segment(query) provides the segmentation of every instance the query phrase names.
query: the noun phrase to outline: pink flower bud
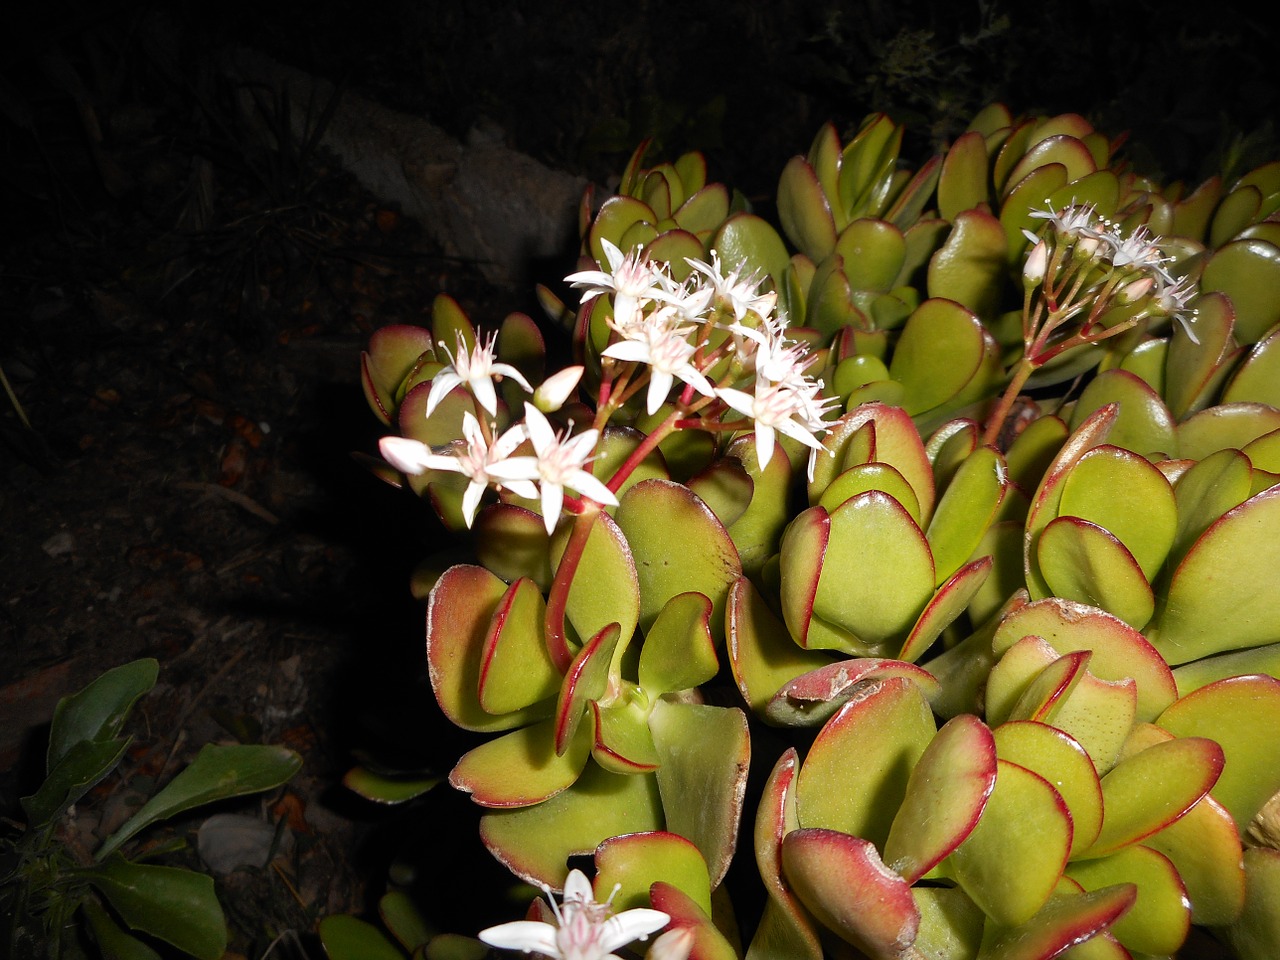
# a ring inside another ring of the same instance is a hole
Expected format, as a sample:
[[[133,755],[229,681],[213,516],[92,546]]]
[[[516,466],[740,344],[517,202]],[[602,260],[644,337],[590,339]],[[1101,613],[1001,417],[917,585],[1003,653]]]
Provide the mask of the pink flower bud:
[[[569,398],[577,387],[584,371],[583,366],[579,365],[565,368],[543,381],[533,394],[533,403],[541,412],[548,413],[558,411]]]

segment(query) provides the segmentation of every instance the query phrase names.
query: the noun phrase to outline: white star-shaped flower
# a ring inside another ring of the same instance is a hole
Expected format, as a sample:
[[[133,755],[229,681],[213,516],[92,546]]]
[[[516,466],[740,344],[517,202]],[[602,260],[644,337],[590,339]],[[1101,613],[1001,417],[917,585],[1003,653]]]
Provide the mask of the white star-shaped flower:
[[[493,379],[509,376],[529,392],[533,392],[533,388],[519,370],[509,364],[493,361],[497,334],[493,334],[485,341],[477,340],[474,348],[468,352],[462,333],[458,332],[456,340],[456,352],[451,353],[443,341],[439,344],[450,358],[451,363],[440,370],[433,379],[426,406],[426,416],[430,415],[445,396],[456,386],[465,384],[485,411],[496,417],[498,403]]]
[[[676,378],[691,385],[705,396],[714,396],[714,386],[692,362],[697,348],[687,339],[693,329],[678,323],[671,310],[664,308],[650,315],[645,321],[626,328],[624,339],[609,346],[602,352],[603,356],[621,360],[647,364],[650,368],[650,378],[647,394],[647,411],[651,416],[666,399]]]
[[[821,382],[814,381],[797,382],[790,380],[775,384],[758,378],[751,393],[733,388],[720,388],[715,392],[728,406],[754,420],[758,463],[761,471],[767,466],[775,447],[775,432],[783,434],[811,448],[812,452],[809,462],[809,475],[812,480],[816,453],[827,449],[814,435],[827,429],[822,417],[836,398],[820,399]]]
[[[463,414],[464,441],[455,442],[448,453],[438,453],[429,446],[411,438],[393,436],[383,437],[378,446],[384,458],[402,472],[415,475],[430,469],[460,473],[470,479],[462,500],[462,513],[469,528],[472,524],[484,491],[490,485],[506,489],[530,500],[538,496],[537,488],[530,480],[517,477],[499,478],[491,471],[504,462],[526,438],[524,426],[518,423],[490,442],[475,416],[468,411]]]
[[[759,271],[742,277],[743,264],[741,264],[725,275],[717,251],[711,250],[711,264],[687,257],[686,262],[704,279],[702,283],[707,285],[713,299],[725,306],[734,316],[735,322],[741,323],[748,312],[753,312],[763,318],[772,313],[776,306],[777,292],[758,293],[761,280]]]
[[[680,287],[652,261],[643,258],[638,247],[626,256],[615,244],[601,237],[601,243],[610,267],[610,271],[590,270],[573,273],[564,278],[573,286],[584,288],[580,303],[584,303],[593,297],[605,294],[611,295],[613,310],[612,322],[616,329],[624,329],[639,321],[644,307],[654,302],[680,303],[684,295]]]
[[[488,467],[488,475],[509,488],[512,481],[531,481],[537,484],[544,520],[548,533],[553,532],[563,507],[564,491],[568,489],[601,504],[617,505],[618,501],[613,492],[600,480],[583,468],[590,460],[598,439],[599,431],[592,429],[572,437],[556,434],[546,417],[531,404],[526,402],[524,427],[534,449],[534,455],[513,457]]]
[[[573,870],[568,875],[561,904],[557,905],[549,889],[545,888],[556,923],[527,920],[505,923],[480,931],[479,939],[497,948],[533,952],[552,960],[621,960],[612,951],[635,940],[643,940],[670,922],[669,914],[641,907],[614,914],[610,901],[596,902],[590,882],[580,870]]]

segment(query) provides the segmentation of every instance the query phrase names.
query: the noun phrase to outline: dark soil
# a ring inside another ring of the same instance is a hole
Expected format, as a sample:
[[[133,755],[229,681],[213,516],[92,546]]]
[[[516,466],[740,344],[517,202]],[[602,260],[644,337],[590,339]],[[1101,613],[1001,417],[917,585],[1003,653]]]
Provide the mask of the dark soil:
[[[0,790],[0,813],[17,816],[16,798],[36,787],[43,732],[56,701],[110,667],[144,655],[161,661],[160,686],[139,708],[135,746],[121,772],[79,808],[70,831],[89,843],[209,740],[285,743],[303,753],[305,769],[284,791],[235,806],[286,826],[292,845],[269,869],[219,877],[237,954],[259,958],[273,944],[319,958],[311,933],[322,915],[367,911],[388,878],[416,871],[436,921],[466,934],[521,907],[479,896],[509,879],[480,847],[471,805],[444,787],[407,810],[377,808],[341,788],[341,774],[361,758],[446,772],[467,743],[439,717],[424,677],[420,606],[407,591],[408,574],[441,534],[426,510],[372,477],[351,452],[373,453],[382,430],[364,403],[357,376],[361,346],[378,326],[425,319],[435,294],[452,294],[478,323],[491,325],[516,308],[538,317],[531,292],[489,288],[470,265],[443,259],[412,220],[361,188],[321,152],[282,151],[269,135],[282,121],[269,102],[245,111],[212,66],[220,43],[244,43],[464,135],[475,125],[495,125],[515,149],[604,185],[646,136],[661,159],[703,148],[713,176],[763,199],[783,166],[828,118],[847,131],[874,106],[918,125],[914,150],[932,150],[987,101],[1004,98],[1016,110],[1074,111],[1134,132],[1134,159],[1192,179],[1240,132],[1240,163],[1269,148],[1276,93],[1259,51],[1263,31],[1219,4],[1214,29],[1201,31],[1160,5],[1170,29],[1163,45],[1137,46],[1128,26],[1102,31],[1042,4],[1011,26],[994,10],[924,14],[907,24],[898,4],[759,4],[729,21],[723,4],[645,0],[623,8],[507,1],[475,4],[381,3],[359,13],[343,4],[81,4],[46,9],[42,28],[9,35],[0,72],[0,187],[6,228],[0,240],[0,366],[15,395],[0,399]],[[179,39],[171,48],[148,39],[158,18]],[[1154,5],[1137,3],[1124,16],[1155,18]],[[1048,38],[1051,55],[1029,50],[1030,38]],[[189,835],[199,819],[170,828]]]

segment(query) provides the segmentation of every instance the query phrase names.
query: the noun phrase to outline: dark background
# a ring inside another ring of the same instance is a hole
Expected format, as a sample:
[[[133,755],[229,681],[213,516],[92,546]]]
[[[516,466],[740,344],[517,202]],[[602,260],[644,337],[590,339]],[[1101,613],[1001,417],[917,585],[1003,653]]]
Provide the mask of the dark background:
[[[270,875],[220,879],[239,950],[258,957],[281,928],[307,932],[324,912],[367,911],[392,868],[414,871],[438,921],[465,934],[523,910],[490,894],[506,876],[480,847],[469,801],[442,787],[412,810],[374,810],[336,785],[358,758],[445,772],[472,741],[441,718],[424,679],[420,607],[405,587],[410,570],[443,539],[428,510],[374,480],[351,454],[372,454],[383,428],[367,411],[357,380],[360,349],[379,325],[423,320],[436,293],[454,295],[477,323],[494,324],[510,309],[534,311],[532,291],[493,290],[470,264],[444,258],[394,206],[362,190],[321,152],[264,146],[260,128],[282,121],[265,102],[257,128],[246,127],[214,65],[220,49],[242,44],[465,137],[476,128],[549,166],[607,185],[644,137],[655,161],[702,149],[711,174],[766,207],[783,165],[829,120],[847,137],[867,113],[883,110],[909,129],[902,156],[914,166],[956,136],[979,108],[999,99],[1016,114],[1079,112],[1110,136],[1128,134],[1122,153],[1137,170],[1162,182],[1238,174],[1277,157],[1274,37],[1262,23],[1266,5],[1068,2],[1000,3],[637,1],[625,4],[394,1],[58,4],[12,10],[0,41],[0,362],[18,403],[0,396],[0,733],[0,806],[7,815],[35,784],[42,728],[55,701],[106,668],[140,655],[160,658],[163,686],[150,700],[124,782],[148,763],[229,736],[295,745],[308,763],[289,791],[300,813],[290,874],[298,899]],[[100,828],[92,802],[79,815],[88,834]],[[569,249],[546,283],[573,269]],[[128,792],[114,781],[99,807]]]

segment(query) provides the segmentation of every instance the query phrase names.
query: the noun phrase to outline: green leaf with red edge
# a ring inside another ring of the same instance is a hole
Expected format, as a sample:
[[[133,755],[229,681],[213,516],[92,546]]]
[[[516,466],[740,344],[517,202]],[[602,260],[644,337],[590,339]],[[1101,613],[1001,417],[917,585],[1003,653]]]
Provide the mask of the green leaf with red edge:
[[[833,457],[819,456],[815,465],[814,478],[808,488],[809,503],[816,503],[829,484],[848,467],[873,459],[893,466],[910,484],[919,503],[921,520],[926,526],[932,517],[936,496],[932,466],[917,428],[908,414],[900,407],[879,402],[860,404],[832,423],[823,439],[823,445],[834,453]],[[869,423],[873,425],[872,430],[858,436]]]
[[[1180,421],[1211,403],[1217,392],[1217,387],[1231,370],[1230,357],[1238,350],[1234,336],[1235,312],[1230,300],[1224,294],[1203,292],[1197,297],[1195,327],[1198,344],[1177,323],[1170,337],[1164,375],[1164,396],[1173,416]]]
[[[1028,634],[1009,646],[996,649],[997,659],[991,669],[985,685],[983,701],[987,721],[993,728],[1007,721],[1020,698],[1042,672],[1059,658],[1058,652],[1042,638],[1033,634]]]
[[[764,719],[780,726],[817,727],[837,712],[845,703],[856,695],[860,684],[895,677],[902,677],[919,685],[926,698],[930,700],[940,692],[940,683],[926,670],[901,660],[867,657],[824,662],[822,666],[806,671],[783,684],[763,709]]]
[[[1051,597],[1027,604],[1012,612],[997,627],[993,640],[993,649],[997,656],[1002,655],[1015,641],[1028,634],[1038,635],[1060,654],[1081,650],[1093,651],[1088,669],[1102,680],[1135,679],[1138,687],[1138,721],[1152,721],[1177,698],[1177,689],[1169,667],[1143,635],[1116,617],[1102,610],[1059,598]]]
[[[587,709],[588,702],[600,699],[607,691],[611,674],[610,665],[620,638],[618,625],[614,623],[604,627],[579,649],[563,679],[556,707],[554,730],[554,741],[557,754],[563,754],[568,748]]]
[[[630,834],[607,839],[597,847],[594,858],[596,873],[593,883],[598,900],[602,902],[612,895],[612,905],[615,913],[636,908],[648,908],[650,904],[650,889],[653,883],[661,881],[677,888],[707,913],[711,912],[711,884],[706,865],[700,852],[688,839],[666,830]]]
[[[835,251],[842,256],[846,275],[853,290],[886,293],[891,290],[905,260],[905,243],[902,232],[891,223],[871,217],[863,217],[852,221],[842,230],[837,240]]]
[[[1174,542],[1178,525],[1177,508],[1172,487],[1162,473],[1146,458],[1108,443],[1096,447],[1084,454],[1072,468],[1065,480],[1058,509],[1059,516],[1079,517],[1104,528],[1121,542],[1137,562],[1145,579],[1152,582],[1160,570]]]
[[[750,506],[754,490],[754,480],[741,461],[734,457],[726,457],[715,461],[688,481],[689,489],[702,499],[726,528],[731,528]]]
[[[1280,335],[1280,325],[1252,347],[1247,355],[1234,370],[1222,393],[1222,403],[1248,402],[1264,403],[1280,409]]]
[[[957,887],[925,886],[912,886],[912,895],[921,916],[920,923],[914,946],[921,956],[932,958],[974,958],[979,948],[986,918],[980,909],[964,891]]]
[[[651,698],[666,693],[697,687],[713,678],[718,671],[719,663],[715,650],[715,638],[711,627],[712,603],[704,594],[692,591],[673,596],[666,603],[649,629],[640,652],[638,675],[640,685]]]
[[[660,763],[656,776],[661,793],[667,829],[692,841],[704,855],[714,888],[721,882],[735,850],[750,758],[750,742],[746,717],[740,709],[658,700],[650,713],[649,724]]]
[[[886,867],[873,844],[865,839],[830,829],[802,828],[788,833],[782,841],[782,861],[786,880],[806,908],[826,927],[876,960],[904,957],[914,942],[920,925],[920,911],[912,896],[910,884]]]
[[[980,447],[962,461],[951,476],[926,531],[936,569],[935,579],[938,586],[974,556],[982,537],[992,522],[1003,499],[1008,483],[1004,457],[992,447]]]
[[[424,356],[434,359],[434,344],[429,330],[420,326],[404,324],[392,324],[374,331],[370,336],[366,350],[362,352],[361,379],[366,399],[375,414],[386,425],[392,425],[401,397],[401,386]]]
[[[561,755],[556,752],[555,719],[548,719],[513,731],[478,746],[464,754],[449,775],[449,783],[456,789],[469,793],[477,804],[492,808],[523,807],[539,803],[569,787],[580,775],[592,750],[589,731],[581,730]]]
[[[839,475],[826,489],[818,503],[830,513],[857,494],[873,490],[883,492],[898,502],[918,525],[920,521],[919,503],[912,488],[895,468],[885,463],[872,462],[852,466]]]
[[[1219,450],[1242,448],[1252,441],[1280,428],[1280,410],[1263,403],[1240,402],[1236,403],[1223,403],[1203,409],[1180,423],[1178,428],[1179,456],[1187,459],[1200,460]]]
[[[1280,679],[1280,642],[1209,657],[1180,666],[1173,671],[1179,695],[1184,696],[1211,683],[1232,677],[1250,674],[1265,674]]]
[[[1130,882],[1138,888],[1134,906],[1116,921],[1109,929],[1119,942],[1133,952],[1157,955],[1171,955],[1181,947],[1190,929],[1191,913],[1185,886],[1174,864],[1161,853],[1140,844],[1135,844],[1119,850],[1104,858],[1069,864],[1066,873],[1087,891]]]
[[[1275,905],[1280,902],[1280,851],[1263,847],[1256,847],[1245,850],[1243,861],[1246,878],[1247,897],[1240,917],[1221,932],[1242,960],[1268,960],[1280,955],[1280,912]]]
[[[916,308],[907,319],[895,348],[889,370],[891,377],[903,385],[905,392],[905,409],[912,417],[941,407],[958,395],[982,370],[986,349],[985,331],[977,316],[959,302],[934,295]]]
[[[1128,845],[1138,842],[1179,819],[1213,787],[1223,769],[1223,751],[1215,742],[1203,737],[1180,737],[1148,747],[1121,760],[1101,780],[1105,815],[1102,829],[1093,843],[1079,855],[1079,859],[1091,859],[1108,855]]]
[[[1071,432],[1061,418],[1051,415],[1039,417],[1024,428],[1015,439],[1005,455],[1008,477],[1011,483],[1024,492],[1027,497],[1031,497],[1050,468]]]
[[[1059,955],[1067,947],[1084,942],[1103,933],[1122,915],[1131,908],[1136,900],[1137,892],[1133,884],[1121,884],[1085,893],[1078,892],[1078,884],[1069,881],[1063,892],[1056,892],[1028,922],[1013,927],[990,925],[984,932],[983,943],[976,960],[1048,960]]]
[[[861,837],[882,847],[905,795],[910,772],[937,732],[928,702],[916,683],[903,677],[892,677],[859,686],[854,695],[821,729],[811,746],[796,783],[797,809],[801,826],[826,828]]]
[[[1025,687],[1007,716],[1010,721],[1028,720],[1051,723],[1085,675],[1090,651],[1076,651],[1059,657],[1040,670]]]
[[[768,897],[764,912],[747,954],[750,958],[796,958],[800,960],[821,960],[823,952],[813,921],[783,878],[782,849],[783,837],[799,827],[795,799],[795,780],[799,765],[799,757],[794,747],[788,747],[778,759],[764,786],[757,810],[754,831],[754,849],[757,868]]]
[[[695,191],[687,193],[684,201],[674,212],[672,217],[681,229],[702,237],[721,226],[730,213],[730,197],[727,187],[720,183],[700,185]],[[733,266],[742,261],[729,259],[729,251],[720,250],[726,264]]]
[[[987,211],[972,209],[958,214],[945,243],[930,259],[927,276],[928,298],[954,301],[979,316],[990,316],[996,312],[1005,281],[1008,243],[1002,223]]]
[[[1177,453],[1176,425],[1172,414],[1157,392],[1137,376],[1125,370],[1117,368],[1102,371],[1090,382],[1072,409],[1070,424],[1071,429],[1078,427],[1088,414],[1111,402],[1118,403],[1120,411],[1109,439],[1116,446],[1144,456],[1156,454],[1173,455]]]
[[[667,929],[687,929],[693,931],[694,941],[688,960],[738,960],[738,954],[734,947],[715,925],[712,919],[693,898],[673,884],[658,879],[650,888],[650,900],[654,908],[663,911],[672,918]]]
[[[634,197],[618,194],[606,200],[592,221],[588,237],[589,252],[597,263],[607,268],[608,262],[601,240],[607,239],[626,253],[630,251],[623,244],[624,235],[637,223],[652,223],[656,221],[654,211],[644,202]]]
[[[1061,796],[1071,817],[1073,827],[1070,853],[1071,857],[1094,842],[1101,829],[1103,818],[1103,796],[1099,777],[1085,749],[1070,735],[1051,725],[1034,721],[1012,721],[1001,724],[993,732],[997,758],[1015,763],[1038,774],[1052,784]]]
[[[546,705],[537,705],[499,716],[487,713],[479,703],[478,690],[484,649],[492,615],[508,589],[504,582],[484,568],[471,565],[456,565],[446,570],[432,590],[427,604],[426,645],[430,682],[437,701],[446,716],[455,724],[469,730],[494,732],[524,725],[547,715]]]
[[[1259,341],[1280,319],[1280,307],[1273,293],[1280,282],[1280,247],[1263,240],[1246,238],[1231,241],[1215,249],[1205,262],[1200,280],[1200,287],[1206,293],[1221,292],[1229,296],[1236,313],[1235,334],[1240,343],[1248,345]]]
[[[561,888],[567,873],[566,862],[570,856],[591,854],[604,839],[620,835],[665,828],[657,784],[653,775],[618,775],[589,762],[574,785],[541,803],[525,808],[489,811],[480,820],[480,836],[487,849],[514,874],[531,883]]]
[[[550,587],[553,576],[548,553],[550,540],[541,517],[532,511],[512,504],[496,503],[482,508],[475,518],[473,542],[477,560],[485,567],[509,583],[523,577],[531,579],[544,594]]]
[[[753,483],[753,494],[745,512],[729,526],[729,534],[739,555],[743,571],[754,577],[769,558],[777,554],[783,532],[791,518],[789,491],[793,474],[788,458],[777,456],[771,457],[763,470],[759,468],[754,433],[734,440],[729,446],[725,456],[738,459]]]
[[[771,698],[785,683],[797,676],[829,661],[823,653],[802,650],[797,645],[751,581],[744,575],[731,587],[727,613],[727,645],[731,669],[738,688],[753,713],[762,715]]]
[[[531,579],[521,578],[512,583],[493,612],[482,652],[478,688],[479,705],[490,714],[503,714],[523,709],[558,693],[562,678],[548,654],[544,637],[545,605],[541,592]]]
[[[1101,679],[1089,670],[1085,670],[1076,686],[1054,715],[1053,723],[1073,737],[1085,748],[1099,773],[1104,774],[1113,767],[1136,720],[1137,700],[1137,685],[1131,677],[1115,681]]]
[[[984,136],[975,129],[963,134],[952,143],[943,160],[937,188],[938,212],[944,219],[953,220],[960,213],[978,206],[989,201],[989,159]]]
[[[869,653],[895,653],[934,592],[934,570],[932,556],[923,533],[900,503],[880,491],[867,491],[846,501],[830,514],[830,533],[813,602],[813,614],[853,634],[870,648]]]
[[[1066,479],[1071,469],[1087,452],[1105,441],[1118,413],[1118,406],[1109,404],[1089,416],[1084,423],[1070,434],[1045,472],[1033,496],[1027,518],[1024,539],[1024,559],[1028,590],[1033,600],[1051,595],[1051,589],[1043,579],[1036,556],[1039,535],[1048,524],[1059,515],[1059,507]]]
[[[1068,810],[1059,792],[1043,777],[1016,764],[999,759],[996,782],[978,823],[947,861],[948,869],[962,888],[999,926],[1013,926],[1028,922],[1049,900],[1065,867],[1071,843],[1072,824]]]
[[[623,496],[616,515],[619,528],[625,535],[635,560],[640,596],[639,626],[647,633],[670,598],[694,590],[707,596],[712,601],[711,627],[718,641],[723,637],[724,614],[729,587],[742,573],[737,551],[725,528],[701,499],[685,486],[669,481],[654,479],[638,483]]]
[[[1104,527],[1075,516],[1058,516],[1042,530],[1037,544],[1036,558],[1040,573],[1054,596],[1105,609],[1136,629],[1140,629],[1148,623],[1155,610],[1155,596],[1138,562],[1121,541]]]
[[[1156,723],[1178,737],[1202,737],[1211,739],[1220,745],[1225,756],[1225,766],[1212,791],[1213,797],[1229,810],[1242,831],[1263,806],[1280,788],[1280,740],[1274,733],[1280,725],[1280,680],[1263,674],[1230,678],[1212,683],[1183,697],[1161,714]]]
[[[630,546],[618,525],[606,512],[596,513],[585,546],[573,575],[566,602],[566,616],[578,638],[584,640],[596,634],[607,625],[617,623],[620,634],[619,658],[630,642],[639,619],[640,601],[639,581]],[[559,525],[551,541],[551,560],[557,570],[562,561],[573,523]]]
[[[660,763],[648,725],[649,702],[645,695],[628,684],[623,689],[630,691],[606,704],[591,699],[589,705],[594,733],[594,742],[591,749],[593,759],[604,768],[616,773],[629,774],[652,772]]]
[[[791,635],[802,648],[817,648],[824,639],[816,628],[813,607],[829,537],[830,519],[826,510],[818,505],[799,513],[787,527],[782,538],[779,558],[780,580],[779,588],[781,612]],[[838,650],[844,641],[838,640],[833,644]]]
[[[884,858],[887,865],[910,883],[914,883],[951,853],[969,834],[976,824],[996,781],[997,759],[992,732],[974,715],[959,715],[943,725],[919,759],[909,777],[903,802],[895,817],[884,846]]]
[[[1089,148],[1081,139],[1066,133],[1056,133],[1034,141],[1014,166],[1009,175],[1010,182],[1017,183],[1032,172],[1049,164],[1060,164],[1064,167],[1068,182],[1076,181],[1097,171],[1097,164]]]
[[[1218,451],[1189,466],[1176,480],[1174,491],[1178,517],[1178,529],[1167,559],[1171,569],[1175,569],[1199,537],[1223,515],[1249,498],[1251,483],[1251,463],[1239,450],[1230,449]]]
[[[790,255],[784,242],[772,224],[755,214],[739,210],[725,219],[714,235],[712,247],[720,252],[723,262],[729,264],[744,263],[748,272],[761,271],[771,278],[775,289],[781,290],[790,261]]]
[[[1280,569],[1280,486],[1257,494],[1221,516],[1196,540],[1173,574],[1163,606],[1147,633],[1155,647],[1170,664],[1179,664],[1222,651],[1274,642],[1280,634],[1280,596],[1275,589],[1275,571]]]
[[[1184,882],[1191,905],[1191,922],[1205,926],[1221,926],[1237,920],[1245,902],[1245,877],[1242,867],[1243,847],[1234,819],[1224,806],[1209,795],[1204,797],[1177,821],[1143,840],[1141,844],[1162,853],[1170,859]]]
[[[990,556],[984,556],[963,566],[941,585],[920,614],[898,654],[899,659],[909,662],[915,662],[925,654],[946,628],[965,612],[992,570],[993,563]]]
[[[826,259],[835,249],[837,231],[830,204],[813,169],[803,157],[797,156],[791,159],[784,168],[779,181],[776,199],[779,221],[783,231],[795,246],[816,262]]]

